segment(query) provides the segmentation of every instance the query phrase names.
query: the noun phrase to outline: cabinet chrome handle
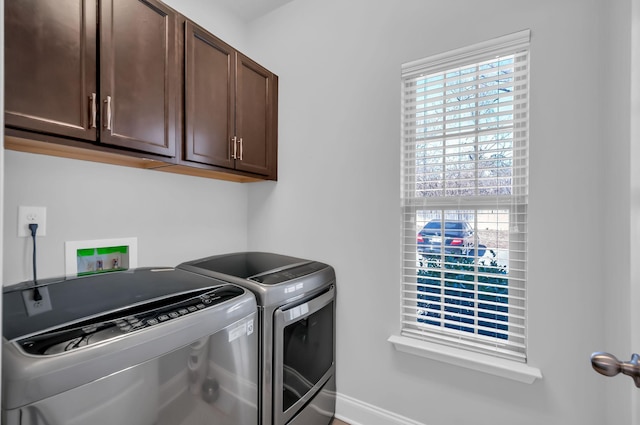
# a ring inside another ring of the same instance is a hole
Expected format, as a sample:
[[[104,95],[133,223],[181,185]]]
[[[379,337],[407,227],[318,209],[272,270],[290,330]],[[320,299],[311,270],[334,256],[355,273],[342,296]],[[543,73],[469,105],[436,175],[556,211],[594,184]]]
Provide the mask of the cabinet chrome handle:
[[[237,138],[238,137],[234,136],[231,141],[232,141],[233,148],[232,159],[237,159]]]
[[[97,98],[96,93],[92,93],[90,97],[90,106],[91,124],[91,128],[96,128],[97,110]]]
[[[106,129],[110,131],[112,130],[112,119],[111,100],[111,96],[107,96],[106,100],[104,102],[106,105],[106,111],[107,117],[105,125]]]
[[[242,161],[243,159],[243,138],[240,138],[239,141],[239,147],[240,145],[239,152],[239,160]]]
[[[630,362],[620,362],[616,357],[611,354],[603,352],[596,352],[591,355],[591,361],[593,369],[600,374],[611,377],[621,373],[631,377],[634,381],[636,387],[640,388],[640,355],[633,353]]]

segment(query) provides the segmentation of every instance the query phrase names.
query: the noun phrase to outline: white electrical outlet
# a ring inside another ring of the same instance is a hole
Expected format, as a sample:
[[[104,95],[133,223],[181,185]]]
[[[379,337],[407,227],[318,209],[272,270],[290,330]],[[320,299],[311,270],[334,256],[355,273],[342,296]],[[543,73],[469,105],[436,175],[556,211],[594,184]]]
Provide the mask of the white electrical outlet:
[[[48,288],[46,286],[42,287],[38,287],[38,291],[40,295],[39,299],[35,299],[35,293],[34,289],[27,289],[22,292],[23,298],[27,312],[28,316],[32,316],[46,312],[51,310],[52,308],[51,300],[49,296]]]
[[[46,236],[46,207],[38,207],[20,206],[18,213],[18,237],[31,237],[31,231],[29,228],[29,224],[36,223],[38,227],[36,232],[36,236]]]

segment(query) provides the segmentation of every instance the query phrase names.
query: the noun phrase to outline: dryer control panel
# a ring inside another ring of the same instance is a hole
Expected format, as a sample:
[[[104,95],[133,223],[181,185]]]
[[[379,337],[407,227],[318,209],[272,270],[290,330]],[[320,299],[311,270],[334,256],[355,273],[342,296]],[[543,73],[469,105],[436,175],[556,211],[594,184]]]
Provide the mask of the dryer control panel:
[[[265,273],[249,277],[248,279],[259,283],[263,285],[273,285],[289,281],[314,273],[327,267],[325,264],[317,262],[311,262],[306,264],[273,272]]]

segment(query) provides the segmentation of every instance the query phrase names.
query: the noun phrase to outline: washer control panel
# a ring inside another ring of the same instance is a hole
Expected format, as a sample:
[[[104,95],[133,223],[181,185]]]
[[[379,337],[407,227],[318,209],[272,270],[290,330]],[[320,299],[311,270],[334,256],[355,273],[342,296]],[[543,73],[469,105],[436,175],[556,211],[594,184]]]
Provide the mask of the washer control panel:
[[[27,353],[37,355],[52,355],[99,343],[150,327],[194,313],[214,306],[243,294],[244,290],[236,286],[230,285],[221,286],[178,295],[137,306],[29,337],[17,341],[18,345]]]

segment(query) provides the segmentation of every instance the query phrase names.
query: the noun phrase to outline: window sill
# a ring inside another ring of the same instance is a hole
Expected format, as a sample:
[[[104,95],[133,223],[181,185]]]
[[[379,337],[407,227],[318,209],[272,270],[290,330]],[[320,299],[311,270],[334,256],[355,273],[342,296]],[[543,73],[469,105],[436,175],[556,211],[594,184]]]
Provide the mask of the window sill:
[[[459,349],[442,345],[401,336],[393,335],[389,337],[388,341],[393,344],[396,350],[402,352],[482,372],[525,383],[531,384],[537,379],[542,379],[542,374],[540,370],[525,364]]]

